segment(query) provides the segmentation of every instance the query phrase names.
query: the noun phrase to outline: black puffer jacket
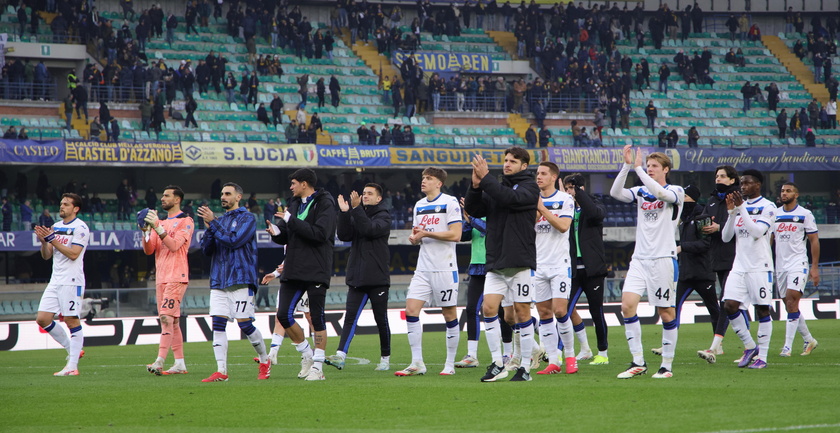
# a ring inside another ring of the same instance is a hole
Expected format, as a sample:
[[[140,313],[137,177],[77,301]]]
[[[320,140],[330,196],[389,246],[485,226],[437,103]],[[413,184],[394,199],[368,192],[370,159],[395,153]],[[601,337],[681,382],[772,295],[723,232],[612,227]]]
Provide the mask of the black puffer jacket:
[[[302,206],[302,199],[295,197],[289,201],[288,210],[293,216],[286,222],[282,219],[277,222],[281,233],[271,239],[276,243],[287,246],[284,270],[280,281],[300,281],[329,284],[333,271],[333,252],[337,218],[334,200],[330,194],[323,189],[319,189],[313,194],[308,211],[304,219],[298,219],[299,211]]]
[[[486,267],[487,271],[521,267],[535,269],[536,265],[535,231],[534,227],[539,196],[539,188],[536,183],[533,172],[522,171],[516,174],[503,176],[501,182],[491,175],[484,176],[477,189],[470,187],[465,199],[465,209],[472,216],[477,218],[486,217],[487,221],[486,254]]]
[[[740,186],[737,182],[732,185],[723,193],[713,192],[709,200],[704,209],[704,214],[713,217],[713,222],[719,224],[721,229],[710,235],[711,243],[712,268],[715,272],[720,271],[727,271],[731,270],[735,255],[735,245],[734,238],[729,242],[722,241],[721,232],[729,216],[726,205],[725,199],[725,195],[731,192],[740,190]]]
[[[681,251],[678,257],[679,261],[679,281],[696,280],[711,281],[715,281],[715,274],[712,269],[711,250],[711,244],[710,237],[702,234],[695,223],[695,219],[703,214],[704,209],[700,206],[696,206],[691,213],[683,212],[680,223],[680,243]]]
[[[348,262],[346,268],[346,285],[356,287],[390,285],[390,255],[388,245],[391,223],[391,215],[387,210],[377,205],[370,206],[359,206],[339,214],[337,234],[339,239],[345,242],[352,242]]]

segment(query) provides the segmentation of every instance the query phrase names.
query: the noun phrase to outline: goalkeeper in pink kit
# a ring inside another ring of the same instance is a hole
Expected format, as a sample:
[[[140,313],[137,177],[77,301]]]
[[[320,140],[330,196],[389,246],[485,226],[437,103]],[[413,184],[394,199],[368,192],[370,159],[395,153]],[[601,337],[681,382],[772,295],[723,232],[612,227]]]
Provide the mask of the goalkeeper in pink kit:
[[[156,276],[156,299],[161,325],[161,337],[157,359],[151,364],[147,365],[147,370],[156,375],[186,374],[187,370],[184,362],[183,345],[183,336],[180,326],[181,305],[189,280],[189,269],[187,256],[194,229],[194,223],[191,217],[181,211],[181,204],[184,198],[184,193],[179,186],[170,185],[165,187],[161,202],[162,207],[167,213],[167,218],[160,220],[155,209],[144,209],[138,213],[138,224],[144,232],[143,241],[144,252],[148,255],[155,254]],[[163,370],[163,364],[171,347],[176,362],[169,370]]]

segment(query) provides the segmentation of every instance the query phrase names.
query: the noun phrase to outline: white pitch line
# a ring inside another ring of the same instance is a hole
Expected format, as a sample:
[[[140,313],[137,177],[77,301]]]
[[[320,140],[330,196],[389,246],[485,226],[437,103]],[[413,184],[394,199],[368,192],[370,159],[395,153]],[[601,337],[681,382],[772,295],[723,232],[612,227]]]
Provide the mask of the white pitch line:
[[[771,427],[750,429],[728,430],[722,430],[711,432],[704,432],[707,433],[754,433],[767,432],[790,431],[809,429],[823,429],[836,428],[840,427],[840,424],[818,424],[814,425],[799,425],[779,427]]]

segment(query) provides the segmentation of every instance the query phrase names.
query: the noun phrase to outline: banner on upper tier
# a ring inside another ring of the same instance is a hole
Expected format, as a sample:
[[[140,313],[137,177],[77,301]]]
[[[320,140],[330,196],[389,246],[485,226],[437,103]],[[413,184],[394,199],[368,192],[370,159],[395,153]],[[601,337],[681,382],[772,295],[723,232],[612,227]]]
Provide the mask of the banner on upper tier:
[[[45,163],[61,163],[65,161],[65,145],[63,140],[45,141],[0,139],[0,162],[19,163],[32,163],[36,164]]]
[[[548,160],[557,164],[561,172],[610,172],[619,171],[622,167],[624,163],[623,148],[619,147],[605,147],[597,148],[575,147],[552,147],[546,149]],[[657,150],[652,147],[642,147],[643,154],[647,155]]]
[[[372,166],[381,167],[390,165],[390,153],[388,147],[382,146],[330,146],[318,145],[318,166],[338,166],[342,167],[349,166]]]
[[[315,144],[279,144],[257,143],[184,142],[181,144],[184,150],[184,162],[189,165],[222,167],[227,166],[266,167],[291,166],[318,166],[317,150]]]
[[[70,163],[116,163],[139,164],[184,164],[184,157],[181,144],[177,142],[108,142],[73,140],[66,140],[64,161]]]
[[[391,165],[402,166],[412,165],[421,166],[433,165],[450,166],[463,166],[463,168],[469,168],[474,155],[479,154],[492,166],[503,166],[505,149],[487,149],[475,148],[467,149],[445,148],[403,148],[390,148],[390,157]],[[530,167],[547,160],[545,150],[529,150],[531,157]]]
[[[728,148],[724,149],[707,149],[699,148],[677,149],[668,149],[664,152],[671,158],[674,170],[687,171],[700,171],[713,172],[718,165],[730,165],[741,171],[749,168],[767,172],[774,171],[778,172],[795,171],[833,171],[840,170],[840,153],[836,148],[828,147],[760,147],[740,150]]]
[[[425,72],[451,72],[474,73],[492,73],[493,63],[492,58],[489,54],[469,53],[414,52],[400,51],[395,51],[393,58],[394,64],[400,67],[405,60],[413,54],[417,66]]]

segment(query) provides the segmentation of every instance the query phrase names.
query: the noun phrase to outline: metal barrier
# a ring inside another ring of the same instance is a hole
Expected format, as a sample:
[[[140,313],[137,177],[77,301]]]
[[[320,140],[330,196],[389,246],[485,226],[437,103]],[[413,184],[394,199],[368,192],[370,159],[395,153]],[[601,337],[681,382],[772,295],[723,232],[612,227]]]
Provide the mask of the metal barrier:
[[[50,79],[50,82],[25,82],[22,78],[15,82],[10,81],[7,76],[0,83],[0,99],[23,100],[57,100],[56,84],[54,79]]]

